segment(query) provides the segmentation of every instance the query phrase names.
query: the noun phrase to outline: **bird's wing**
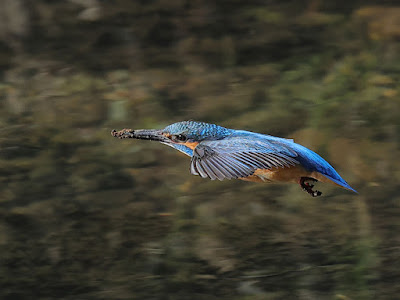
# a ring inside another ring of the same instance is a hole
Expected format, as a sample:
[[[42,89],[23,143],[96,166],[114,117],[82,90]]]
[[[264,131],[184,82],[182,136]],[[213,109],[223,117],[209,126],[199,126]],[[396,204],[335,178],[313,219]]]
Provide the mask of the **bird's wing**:
[[[205,178],[207,177],[213,180],[217,179],[221,180],[225,179],[240,178],[250,176],[258,169],[270,169],[274,167],[288,167],[299,163],[297,159],[297,153],[293,151],[284,143],[278,141],[254,140],[241,137],[232,137],[232,138],[214,141],[209,141],[201,142],[193,151],[193,155],[191,161],[191,173],[195,175],[199,175]]]

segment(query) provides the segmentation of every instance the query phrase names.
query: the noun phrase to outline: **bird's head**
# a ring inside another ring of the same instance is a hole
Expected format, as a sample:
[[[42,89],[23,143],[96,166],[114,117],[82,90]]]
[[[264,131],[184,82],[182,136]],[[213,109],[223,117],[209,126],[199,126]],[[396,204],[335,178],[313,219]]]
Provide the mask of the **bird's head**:
[[[167,126],[163,129],[159,130],[130,130],[123,132],[119,132],[113,131],[112,135],[122,138],[134,138],[158,141],[171,146],[181,151],[185,150],[183,146],[192,149],[197,146],[198,143],[204,140],[216,140],[221,139],[231,134],[232,130],[214,124],[192,121],[182,121]]]
[[[206,123],[202,122],[190,121],[182,121],[169,125],[162,130],[162,134],[170,139],[174,143],[196,142],[200,142],[204,140],[217,140],[225,137],[231,134],[232,130],[213,124]]]

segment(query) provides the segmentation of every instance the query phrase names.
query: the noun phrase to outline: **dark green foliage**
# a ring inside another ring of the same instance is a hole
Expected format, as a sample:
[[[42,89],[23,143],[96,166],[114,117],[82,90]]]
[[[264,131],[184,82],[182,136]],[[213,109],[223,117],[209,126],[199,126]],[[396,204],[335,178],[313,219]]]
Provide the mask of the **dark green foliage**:
[[[400,267],[398,257],[400,190],[400,84],[399,25],[400,9],[394,1],[368,1],[368,5],[359,1],[190,1],[178,0],[126,1],[34,1],[12,0],[0,4],[0,299],[227,299],[231,300],[288,299],[396,299],[399,294]],[[313,200],[296,185],[253,184],[239,181],[213,182],[189,175],[189,158],[157,143],[115,140],[109,135],[112,128],[161,128],[172,122],[191,119],[291,138],[323,155],[361,193],[357,195],[328,185],[318,185],[324,196]]]

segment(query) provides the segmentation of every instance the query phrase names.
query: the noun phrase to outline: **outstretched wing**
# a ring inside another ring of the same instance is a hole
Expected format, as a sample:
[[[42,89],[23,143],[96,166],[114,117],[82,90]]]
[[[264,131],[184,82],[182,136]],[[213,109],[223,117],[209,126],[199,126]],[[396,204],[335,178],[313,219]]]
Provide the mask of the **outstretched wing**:
[[[276,167],[288,167],[299,163],[297,159],[297,153],[291,150],[285,143],[275,140],[255,140],[251,138],[241,137],[229,137],[231,138],[221,140],[201,142],[193,151],[193,155],[191,161],[191,173],[197,175],[214,180],[219,178],[219,180],[246,177],[252,175],[256,169],[270,169]]]

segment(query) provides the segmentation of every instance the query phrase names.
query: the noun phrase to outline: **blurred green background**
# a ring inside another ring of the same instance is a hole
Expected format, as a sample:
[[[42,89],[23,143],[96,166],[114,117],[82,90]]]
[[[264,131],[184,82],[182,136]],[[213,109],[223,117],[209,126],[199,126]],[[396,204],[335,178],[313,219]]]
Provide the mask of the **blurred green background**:
[[[0,299],[26,299],[221,299],[244,300],[281,299],[398,299],[400,292],[400,7],[399,1],[257,0],[244,1],[154,0],[68,0],[0,0]],[[162,128],[170,123],[188,119],[211,122],[228,127],[292,138],[324,156],[360,194],[355,194],[326,184],[317,186],[325,195],[312,199],[296,185],[269,185],[234,181],[214,182],[190,175],[188,157],[158,143],[111,138],[112,128]]]

